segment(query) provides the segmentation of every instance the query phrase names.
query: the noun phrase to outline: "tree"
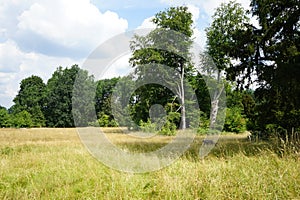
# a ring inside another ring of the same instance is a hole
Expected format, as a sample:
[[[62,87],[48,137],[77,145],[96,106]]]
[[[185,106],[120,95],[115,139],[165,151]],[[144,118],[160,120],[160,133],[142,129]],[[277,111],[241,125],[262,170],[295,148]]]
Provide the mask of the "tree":
[[[256,71],[260,85],[259,89],[255,94],[260,101],[259,110],[259,128],[265,131],[266,125],[275,123],[279,127],[285,128],[287,132],[290,136],[295,128],[300,128],[300,117],[299,113],[300,109],[300,84],[299,77],[300,73],[299,69],[300,65],[300,1],[291,1],[283,0],[274,2],[265,0],[253,0],[251,4],[253,16],[258,16],[260,28],[254,28],[253,34],[257,37],[256,45],[255,60]]]
[[[120,78],[113,78],[111,79],[106,79],[97,81],[96,98],[96,110],[97,114],[101,112],[105,113],[105,114],[110,116],[111,118],[113,117],[111,111],[111,98],[113,91],[113,90],[118,82],[120,81]]]
[[[250,20],[246,15],[246,11],[242,8],[241,4],[239,4],[231,0],[228,4],[222,3],[217,9],[212,17],[213,21],[211,25],[206,30],[207,42],[206,51],[200,55],[203,66],[209,66],[205,68],[206,73],[208,77],[215,77],[209,80],[217,80],[210,83],[215,86],[214,92],[211,96],[211,103],[212,101],[210,120],[211,118],[210,127],[213,128],[218,128],[215,125],[217,121],[218,112],[220,108],[220,98],[225,91],[224,84],[222,77],[227,69],[231,66],[231,58],[228,52],[232,50],[232,48],[235,44],[235,40],[233,36],[233,32],[240,30],[244,30],[246,28],[244,24]],[[231,109],[235,111],[238,111],[238,109]],[[227,111],[227,117],[229,114]]]
[[[79,126],[86,126],[89,120],[84,117],[91,117],[92,102],[85,102],[90,100],[95,101],[91,96],[91,92],[93,92],[93,77],[89,77],[87,72],[84,71],[79,68],[78,65],[74,65],[69,68],[64,68],[60,67],[53,73],[52,77],[48,80],[47,85],[46,98],[46,102],[44,110],[47,126],[54,127],[74,127],[74,122],[73,113],[77,120]],[[75,90],[74,86],[76,78],[78,78]],[[72,114],[72,107],[76,108]],[[72,98],[75,98],[72,103]],[[72,96],[74,91],[74,97]]]
[[[127,127],[129,131],[130,130],[138,128],[137,127],[138,122],[134,116],[134,112],[136,107],[135,102],[136,95],[135,94],[135,82],[134,82],[132,74],[129,74],[129,75],[119,78],[117,84],[115,84],[111,94],[110,96],[111,110],[110,110],[113,117],[114,121],[118,126]]]
[[[13,100],[15,104],[13,107],[13,113],[16,114],[23,111],[26,111],[31,115],[32,119],[32,126],[37,127],[45,126],[45,119],[43,114],[42,111],[44,104],[44,95],[46,86],[41,78],[33,75],[33,76],[23,79],[20,84],[20,88],[19,92],[15,98]]]
[[[226,103],[227,108],[226,109],[226,115],[225,122],[223,130],[229,132],[241,133],[242,132],[246,130],[247,120],[246,116],[245,111],[246,106],[250,106],[248,104],[244,107],[244,100],[243,102],[244,97],[246,93],[247,92],[234,90],[232,86],[228,83],[226,89],[226,94],[227,98]]]
[[[244,30],[247,28],[245,24],[249,22],[249,18],[246,16],[246,12],[240,4],[234,1],[230,1],[228,4],[222,3],[216,10],[212,17],[213,21],[210,26],[206,29],[207,43],[207,53],[212,59],[217,68],[221,71],[226,69],[230,67],[232,61],[229,52],[232,48],[236,46],[236,41],[234,37],[234,33],[240,30]]]
[[[106,79],[97,81],[96,86],[95,107],[97,115],[98,120],[99,121],[95,124],[102,127],[107,127],[116,126],[117,124],[115,123],[114,116],[112,112],[112,99],[111,101],[113,91],[116,85],[120,80],[122,78],[112,78],[110,79]]]
[[[163,94],[164,88],[154,84],[149,84],[142,87],[144,87],[138,95],[139,99],[138,103],[142,106],[142,104],[146,104],[144,108],[149,109],[152,103],[161,100],[153,94],[159,94],[158,97],[163,95],[167,101],[177,95],[180,101],[181,119],[181,128],[184,129],[187,127],[186,121],[186,95],[184,79],[192,72],[192,66],[190,62],[190,55],[189,51],[191,47],[192,41],[191,37],[193,33],[192,28],[193,21],[192,20],[192,14],[189,12],[187,7],[172,7],[167,10],[157,13],[152,21],[157,27],[157,28],[145,36],[135,36],[135,38],[131,44],[131,50],[133,51],[133,55],[130,60],[133,67],[135,67],[138,80],[142,80],[145,79],[145,71],[153,79],[159,80],[162,82],[170,82],[172,80],[180,80],[175,82],[176,94],[170,95]],[[165,66],[172,67],[176,73],[170,73],[165,71]],[[152,102],[149,103],[150,97]]]
[[[9,127],[10,125],[10,117],[6,108],[0,106],[0,128],[5,127]]]
[[[75,125],[75,126],[80,127],[86,126],[95,119],[95,99],[96,83],[94,82],[94,78],[93,76],[89,76],[88,71],[79,69],[75,79],[74,82],[72,93],[72,112]]]
[[[258,130],[265,132],[269,123],[276,123],[276,126],[286,129],[289,134],[292,134],[293,127],[298,128],[299,114],[299,78],[297,78],[299,66],[300,31],[299,27],[300,23],[300,17],[299,1],[293,0],[269,1],[271,0],[252,0],[251,5],[251,12],[254,17],[257,17],[260,27],[256,27],[247,21],[242,20],[239,26],[233,26],[231,31],[223,37],[211,37],[219,41],[221,48],[211,48],[218,53],[211,52],[213,58],[216,53],[217,58],[225,59],[227,63],[226,71],[228,80],[236,80],[239,86],[246,86],[253,82],[254,74],[256,77],[256,81],[259,85],[254,94],[259,103],[257,107],[258,112],[256,125]],[[221,5],[221,12],[214,17],[213,23],[230,24],[237,24],[235,19],[230,17],[235,12],[233,16],[238,17],[241,9],[236,6],[233,10],[229,9],[232,3]],[[221,33],[224,29],[220,27],[211,28],[212,32]],[[240,19],[245,19],[244,14],[242,14]],[[232,61],[235,60],[237,64]]]

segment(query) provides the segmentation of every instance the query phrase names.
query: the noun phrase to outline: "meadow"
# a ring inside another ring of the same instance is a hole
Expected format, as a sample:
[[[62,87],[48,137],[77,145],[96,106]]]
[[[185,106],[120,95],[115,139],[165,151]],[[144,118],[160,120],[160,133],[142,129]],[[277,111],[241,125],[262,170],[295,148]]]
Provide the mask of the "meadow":
[[[254,142],[249,142],[245,135],[236,135],[230,134],[222,136],[213,150],[205,159],[201,160],[198,156],[199,146],[202,142],[202,137],[197,137],[187,152],[171,165],[158,171],[139,174],[135,174],[116,171],[104,165],[92,156],[80,141],[76,129],[43,129],[0,129],[0,199],[300,199],[300,155],[296,153],[290,153],[287,147],[273,143],[260,141]],[[151,151],[164,145],[172,138],[165,136],[155,137],[152,142],[145,144],[138,140],[132,139],[128,143],[128,136],[117,132],[113,129],[105,129],[108,137],[118,146],[134,151]]]

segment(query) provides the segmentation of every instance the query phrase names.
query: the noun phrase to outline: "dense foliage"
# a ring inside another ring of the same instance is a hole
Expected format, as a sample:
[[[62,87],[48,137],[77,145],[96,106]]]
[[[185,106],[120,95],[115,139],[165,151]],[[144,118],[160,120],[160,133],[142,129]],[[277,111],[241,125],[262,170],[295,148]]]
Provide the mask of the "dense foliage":
[[[245,11],[240,4],[233,2],[226,4],[221,4],[213,17],[213,24],[207,29],[208,43],[208,51],[217,63],[219,68],[225,70],[227,75],[228,80],[235,81],[242,88],[255,81],[257,86],[254,95],[256,101],[256,105],[251,114],[247,109],[248,114],[251,119],[251,129],[258,133],[267,137],[273,132],[280,130],[280,134],[284,134],[292,135],[295,130],[300,128],[299,124],[300,118],[300,92],[299,88],[300,34],[300,5],[299,1],[281,0],[282,1],[259,0],[253,0],[251,3],[251,9],[250,13],[258,20],[259,26],[257,27],[250,23]],[[271,131],[269,127],[273,127]]]

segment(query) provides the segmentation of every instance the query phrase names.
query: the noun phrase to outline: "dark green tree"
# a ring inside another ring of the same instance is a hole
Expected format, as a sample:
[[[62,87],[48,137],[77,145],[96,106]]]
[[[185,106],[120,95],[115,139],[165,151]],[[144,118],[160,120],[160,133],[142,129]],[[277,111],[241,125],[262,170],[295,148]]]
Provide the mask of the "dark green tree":
[[[299,101],[299,78],[295,78],[299,76],[300,34],[299,28],[300,24],[300,5],[299,1],[293,0],[282,0],[278,1],[264,0],[253,0],[251,3],[251,14],[258,19],[259,28],[244,20],[241,25],[233,28],[233,30],[219,39],[220,47],[219,52],[223,52],[223,56],[219,53],[220,58],[225,58],[229,64],[227,65],[226,70],[228,79],[237,81],[238,85],[245,86],[253,82],[253,77],[256,76],[254,80],[259,84],[254,96],[257,101],[257,121],[254,123],[259,131],[268,134],[266,131],[270,123],[275,127],[281,128],[285,129],[287,133],[291,134],[295,128],[299,128]],[[235,20],[231,20],[232,13],[240,13],[239,9],[235,8],[234,12],[230,11],[231,4],[222,4],[220,8],[228,8],[214,16],[213,23],[220,22],[226,24],[235,23]],[[211,31],[222,32],[221,28],[217,27]]]
[[[75,124],[78,128],[79,125],[81,127],[86,126],[95,119],[96,112],[95,109],[95,99],[96,83],[94,82],[94,78],[93,76],[89,76],[88,71],[83,70],[79,69],[74,82],[72,94],[72,112]]]
[[[95,98],[96,102],[95,106],[98,119],[99,123],[100,126],[105,127],[109,127],[118,125],[114,122],[114,117],[112,111],[112,101],[111,99],[113,91],[117,83],[119,82],[120,78],[113,78],[111,79],[106,79],[97,81],[96,96]]]
[[[111,109],[114,120],[118,126],[127,127],[129,130],[136,129],[137,126],[139,122],[134,119],[136,119],[134,113],[136,107],[135,90],[135,83],[131,74],[128,75],[120,78],[119,79],[117,83],[114,87],[112,91],[112,95],[110,100],[111,102]]]
[[[46,119],[47,126],[54,127],[74,127],[74,121],[73,114],[76,115],[76,119],[78,119],[78,126],[86,126],[89,120],[88,118],[92,116],[92,107],[94,99],[91,95],[93,91],[93,77],[88,76],[88,73],[80,69],[78,65],[74,65],[69,68],[64,69],[60,67],[53,73],[52,77],[48,80],[47,85],[46,98],[44,111]],[[72,104],[73,92],[75,90],[75,96],[74,105]],[[76,78],[78,78],[76,87],[74,90],[74,86]],[[72,114],[72,109],[73,105],[76,109]],[[91,100],[93,102],[85,102]]]
[[[31,77],[23,79],[20,84],[20,88],[19,92],[15,98],[13,100],[15,104],[12,109],[14,114],[16,114],[23,111],[26,111],[31,115],[32,119],[32,126],[37,127],[45,126],[45,119],[42,110],[44,105],[45,89],[46,87],[43,81],[40,77],[36,76],[31,76]]]
[[[7,127],[11,126],[10,125],[10,116],[6,108],[0,106],[0,128]]]
[[[97,81],[96,98],[96,112],[98,113],[102,112],[112,117],[111,112],[111,96],[116,85],[120,79],[121,78],[113,78],[111,79],[106,79]]]
[[[254,55],[255,70],[258,76],[260,82],[260,86],[256,93],[257,98],[260,99],[258,124],[260,129],[264,130],[268,124],[275,124],[279,128],[284,128],[290,136],[294,129],[300,128],[300,114],[299,116],[300,108],[300,82],[299,78],[300,72],[300,2],[291,0],[272,1],[264,0],[253,0],[251,4],[252,8],[252,12],[254,16],[258,17],[260,28],[253,28],[253,33],[256,39],[256,46],[257,50]]]

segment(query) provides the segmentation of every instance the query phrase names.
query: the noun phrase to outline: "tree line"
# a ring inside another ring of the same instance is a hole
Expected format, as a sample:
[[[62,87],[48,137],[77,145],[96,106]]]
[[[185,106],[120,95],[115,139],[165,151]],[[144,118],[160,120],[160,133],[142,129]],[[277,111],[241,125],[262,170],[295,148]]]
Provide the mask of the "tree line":
[[[75,126],[73,117],[80,118],[79,125],[84,126],[92,125],[109,126],[126,126],[133,129],[138,125],[146,130],[157,128],[160,123],[152,119],[150,111],[156,103],[163,107],[167,115],[162,130],[163,134],[172,134],[177,128],[198,128],[199,132],[205,132],[211,124],[211,115],[213,95],[209,94],[205,79],[208,74],[201,74],[196,71],[189,52],[193,41],[193,27],[192,15],[185,6],[168,8],[156,14],[152,21],[156,25],[155,29],[145,36],[135,36],[130,45],[132,52],[130,63],[136,73],[127,76],[95,81],[93,77],[76,65],[69,68],[58,68],[46,84],[38,76],[32,76],[21,81],[19,93],[14,99],[14,105],[6,111],[5,107],[0,109],[0,127],[71,127]],[[265,0],[251,0],[251,11],[246,11],[240,4],[233,1],[221,4],[216,10],[211,25],[206,29],[207,43],[205,52],[199,55],[204,64],[211,61],[216,65],[218,77],[225,75],[224,90],[227,96],[227,106],[225,123],[222,131],[241,132],[247,129],[255,133],[268,137],[275,133],[286,134],[290,135],[300,128],[300,100],[299,77],[300,73],[299,34],[299,2],[295,0],[284,0],[273,2]],[[121,91],[128,90],[146,81],[149,76],[162,82],[168,80],[176,80],[171,87],[177,88],[173,91],[156,83],[143,85],[130,94],[122,92],[119,103],[115,103],[116,99],[112,99],[113,93],[117,88]],[[87,105],[84,107],[77,106],[78,111],[74,111],[74,99],[74,93],[81,95],[91,95],[91,102],[79,102],[78,105]],[[199,105],[197,112],[186,112],[192,107],[188,97],[190,90],[194,92]],[[78,91],[74,90],[74,83],[79,74],[84,85],[80,86]],[[258,19],[259,27],[255,26],[250,22],[249,14]],[[124,120],[116,115],[127,113],[132,121]],[[164,66],[170,66],[175,73],[164,72]],[[97,121],[90,117],[92,112],[96,112]],[[248,88],[252,83],[256,83],[256,90]],[[200,125],[192,122],[195,118],[200,121]],[[91,91],[82,88],[87,86],[91,86]],[[184,84],[189,84],[192,88],[187,88]],[[115,106],[113,114],[111,105]]]
[[[41,78],[34,75],[21,80],[19,92],[13,100],[14,105],[8,109],[0,107],[0,127],[7,127],[74,127],[74,108],[74,97],[74,86],[75,80],[79,78],[78,74],[82,74],[80,80],[85,87],[88,82],[91,87],[85,91],[95,92],[92,102],[86,103],[82,102],[85,111],[88,110],[85,106],[90,105],[90,111],[96,113],[97,122],[87,114],[81,116],[83,117],[81,126],[99,126],[104,127],[127,126],[137,127],[137,125],[142,125],[146,126],[149,119],[149,107],[154,103],[160,103],[167,111],[169,116],[168,123],[169,128],[163,130],[170,134],[169,129],[173,130],[179,127],[180,121],[180,115],[178,110],[180,103],[173,95],[170,91],[156,85],[147,85],[148,89],[140,88],[136,90],[133,94],[123,93],[130,96],[122,97],[129,100],[130,114],[133,119],[134,125],[127,122],[116,121],[112,109],[112,95],[118,83],[122,82],[126,83],[125,88],[121,88],[122,91],[134,87],[135,82],[127,77],[119,77],[95,81],[93,76],[89,76],[87,71],[80,69],[78,65],[74,65],[69,68],[64,68],[60,67],[53,73],[51,78],[45,84]],[[244,106],[243,102],[248,98],[252,99],[251,93],[245,92],[233,91],[229,83],[227,84],[228,104],[227,118],[224,130],[232,132],[240,132],[246,130],[246,126],[247,118],[244,111]],[[199,104],[200,110],[201,126],[202,130],[208,129],[210,108],[210,100],[204,79],[196,80],[200,76],[195,76],[194,79],[197,97],[201,104]],[[137,101],[136,98],[146,98],[146,100],[141,100]],[[81,91],[79,97],[86,94]]]

